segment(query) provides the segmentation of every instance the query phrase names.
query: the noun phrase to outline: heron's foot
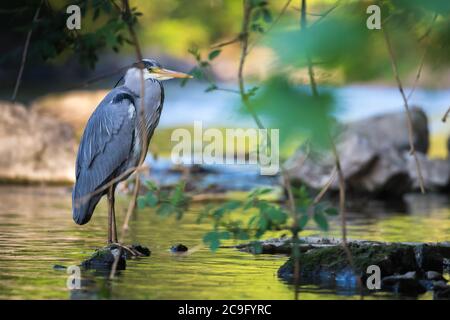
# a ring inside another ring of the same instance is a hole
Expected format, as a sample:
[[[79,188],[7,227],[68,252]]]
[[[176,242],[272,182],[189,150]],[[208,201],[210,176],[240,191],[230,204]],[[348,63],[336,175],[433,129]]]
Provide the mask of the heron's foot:
[[[109,249],[122,249],[122,252],[128,257],[126,258],[133,257],[138,257],[149,256],[150,254],[150,250],[139,245],[135,246],[136,245],[128,246],[117,242],[113,242],[108,244]]]

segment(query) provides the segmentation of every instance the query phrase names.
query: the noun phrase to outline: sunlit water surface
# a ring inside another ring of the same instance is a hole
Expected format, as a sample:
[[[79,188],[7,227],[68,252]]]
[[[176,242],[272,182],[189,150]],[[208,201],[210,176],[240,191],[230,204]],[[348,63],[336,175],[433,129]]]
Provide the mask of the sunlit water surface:
[[[210,230],[211,226],[194,222],[202,205],[195,205],[185,216],[180,223],[171,218],[163,220],[150,210],[141,210],[133,217],[127,239],[127,243],[139,243],[151,248],[151,257],[128,261],[126,270],[121,272],[113,281],[106,280],[104,276],[83,272],[83,278],[90,282],[88,292],[72,292],[66,288],[67,275],[65,270],[54,270],[53,265],[77,265],[105,243],[107,219],[105,202],[101,202],[91,222],[83,226],[75,225],[71,217],[71,203],[70,190],[65,188],[23,187],[1,186],[0,191],[0,299],[65,299],[76,298],[99,299],[294,299],[294,288],[277,278],[277,270],[286,260],[287,256],[259,255],[255,256],[232,249],[220,249],[216,254],[201,246],[204,233]],[[408,213],[386,213],[382,208],[376,207],[364,213],[349,213],[349,235],[352,238],[391,241],[447,241],[450,228],[450,212],[446,198],[433,198],[423,201],[415,197],[409,202]],[[359,296],[311,285],[300,287],[300,299],[359,299]],[[183,243],[190,248],[191,253],[187,255],[174,255],[168,249],[176,243]],[[119,197],[117,212],[120,225],[127,202],[125,197]],[[339,222],[334,220],[328,236],[339,236]],[[376,294],[364,298],[398,298],[388,294]],[[324,234],[312,229],[307,231],[307,235]],[[418,298],[430,299],[432,294],[428,293]]]

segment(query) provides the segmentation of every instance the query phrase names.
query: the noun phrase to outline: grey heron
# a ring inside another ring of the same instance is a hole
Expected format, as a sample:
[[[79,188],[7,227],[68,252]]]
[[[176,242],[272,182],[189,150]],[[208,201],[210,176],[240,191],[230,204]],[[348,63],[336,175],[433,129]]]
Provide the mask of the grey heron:
[[[90,221],[96,206],[102,197],[107,193],[108,207],[108,244],[117,243],[117,234],[115,216],[115,190],[118,183],[128,177],[138,165],[142,155],[146,154],[150,140],[159,121],[163,106],[164,98],[164,89],[161,81],[176,78],[187,78],[192,76],[187,74],[166,69],[154,60],[144,59],[139,63],[135,63],[125,72],[123,85],[116,87],[107,94],[97,107],[89,119],[83,133],[77,154],[75,171],[76,179],[72,195],[73,218],[76,223],[82,225]],[[144,96],[142,102],[141,95],[141,68],[144,80]],[[140,109],[142,104],[144,109]]]

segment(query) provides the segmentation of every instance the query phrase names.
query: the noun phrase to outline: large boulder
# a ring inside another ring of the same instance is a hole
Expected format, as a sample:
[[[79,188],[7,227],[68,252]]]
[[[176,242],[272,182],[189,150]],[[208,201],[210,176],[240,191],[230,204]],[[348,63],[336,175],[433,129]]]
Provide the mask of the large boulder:
[[[421,171],[424,182],[425,189],[431,191],[437,191],[446,190],[450,185],[450,159],[430,159],[424,154],[417,152],[417,155],[421,169]],[[406,165],[410,177],[413,182],[413,189],[418,190],[419,188],[419,182],[418,173],[415,160],[408,152],[404,152],[404,156],[407,162]]]
[[[354,193],[366,193],[386,196],[395,196],[409,191],[418,187],[418,178],[414,159],[409,153],[409,144],[406,112],[397,112],[369,118],[351,123],[345,126],[336,141],[337,149],[348,190]],[[418,108],[412,108],[411,114],[415,147],[423,169],[422,171],[425,181],[425,187],[432,190],[440,190],[450,186],[450,162],[446,160],[431,160],[426,157],[429,143],[429,134],[427,118],[424,112]],[[284,164],[292,180],[300,182],[314,189],[320,189],[329,181],[335,166],[333,155],[328,151],[307,153],[302,149],[300,149]],[[338,190],[338,182],[335,178],[330,188],[334,190]]]
[[[87,122],[90,116],[103,98],[107,94],[107,90],[97,90],[93,91],[83,90],[77,90],[61,93],[52,93],[36,99],[32,105],[32,109],[41,115],[50,116],[59,120],[64,123],[69,124],[75,131],[78,137],[80,137]]]
[[[406,151],[410,149],[409,143],[407,117],[406,112],[402,111],[401,112],[389,113],[371,117],[351,123],[347,128],[350,134],[366,137],[376,148],[383,149],[387,147],[391,147],[398,150]],[[413,138],[416,151],[426,154],[429,147],[429,137],[428,120],[424,111],[419,108],[415,107],[410,110],[413,129]]]
[[[401,153],[397,149],[385,147],[387,148],[379,150],[377,158],[369,169],[364,173],[349,179],[348,183],[353,191],[363,190],[363,191],[379,195],[388,196],[394,196],[403,194],[410,190],[411,186],[411,181],[406,166],[406,162]]]
[[[73,129],[68,125],[48,116],[40,115],[33,109],[27,109],[23,105],[0,102],[0,181],[7,182],[34,183],[38,182],[64,184],[74,182],[74,168],[77,144]]]

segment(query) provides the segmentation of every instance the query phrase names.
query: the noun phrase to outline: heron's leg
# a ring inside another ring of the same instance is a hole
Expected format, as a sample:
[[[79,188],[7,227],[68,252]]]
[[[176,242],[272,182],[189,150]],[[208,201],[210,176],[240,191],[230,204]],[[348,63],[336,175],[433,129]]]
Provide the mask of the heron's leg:
[[[116,243],[118,242],[117,231],[115,213],[115,186],[113,186],[109,189],[111,189],[111,194],[112,212],[112,239],[114,243]]]
[[[108,244],[114,243],[113,242],[113,235],[112,231],[113,225],[113,210],[114,202],[113,193],[114,191],[111,186],[108,190],[107,198],[108,202]]]

